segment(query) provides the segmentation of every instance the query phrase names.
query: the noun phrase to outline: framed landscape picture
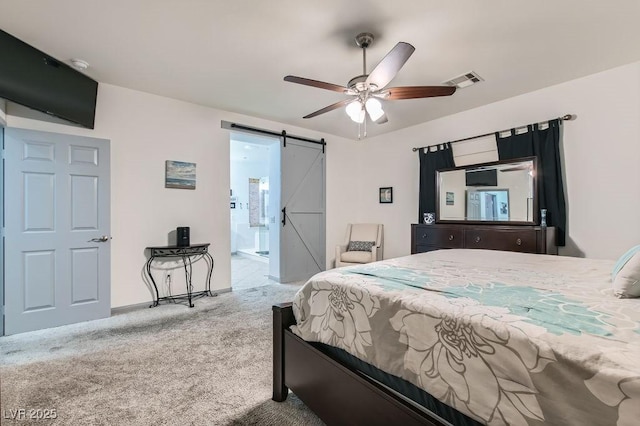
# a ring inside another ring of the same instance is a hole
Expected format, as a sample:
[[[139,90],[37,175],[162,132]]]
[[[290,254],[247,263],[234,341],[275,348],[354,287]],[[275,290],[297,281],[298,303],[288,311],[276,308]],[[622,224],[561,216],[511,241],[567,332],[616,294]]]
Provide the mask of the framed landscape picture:
[[[194,163],[168,160],[165,163],[165,188],[190,189],[194,190],[196,187],[196,164]]]

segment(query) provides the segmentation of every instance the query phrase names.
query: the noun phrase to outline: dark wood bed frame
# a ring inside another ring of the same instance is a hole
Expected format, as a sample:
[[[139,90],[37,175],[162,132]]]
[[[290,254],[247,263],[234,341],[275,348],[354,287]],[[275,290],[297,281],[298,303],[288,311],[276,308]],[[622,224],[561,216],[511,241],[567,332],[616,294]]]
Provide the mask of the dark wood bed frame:
[[[442,422],[412,405],[372,379],[345,366],[295,335],[288,328],[295,323],[291,303],[273,305],[273,400],[279,402],[286,400],[289,389],[325,422],[330,425],[386,425],[390,424],[444,426]]]

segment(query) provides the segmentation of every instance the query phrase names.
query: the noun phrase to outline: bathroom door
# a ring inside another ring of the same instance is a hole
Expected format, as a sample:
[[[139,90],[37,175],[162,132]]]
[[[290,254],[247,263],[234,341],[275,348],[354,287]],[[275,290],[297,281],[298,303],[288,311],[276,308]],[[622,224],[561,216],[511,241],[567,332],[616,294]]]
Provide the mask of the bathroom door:
[[[280,204],[282,213],[280,227],[280,282],[288,282],[306,280],[316,273],[325,270],[326,261],[325,220],[325,155],[322,145],[287,138],[285,146],[281,148],[281,185]]]

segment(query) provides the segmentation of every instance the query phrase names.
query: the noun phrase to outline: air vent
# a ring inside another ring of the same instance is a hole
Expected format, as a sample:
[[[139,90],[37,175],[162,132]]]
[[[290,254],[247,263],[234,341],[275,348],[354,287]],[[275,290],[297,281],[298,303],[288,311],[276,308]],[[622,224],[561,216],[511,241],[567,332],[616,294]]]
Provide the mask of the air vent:
[[[484,81],[477,73],[472,71],[459,76],[454,78],[450,80],[443,83],[444,85],[455,86],[458,88],[462,88]]]

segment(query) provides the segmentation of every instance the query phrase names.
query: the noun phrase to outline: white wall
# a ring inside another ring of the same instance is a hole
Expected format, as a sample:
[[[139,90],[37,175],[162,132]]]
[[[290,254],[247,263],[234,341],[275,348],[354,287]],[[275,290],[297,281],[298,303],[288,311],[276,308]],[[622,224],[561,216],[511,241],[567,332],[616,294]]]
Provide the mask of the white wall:
[[[99,86],[95,131],[11,114],[11,107],[7,112],[7,126],[111,139],[111,233],[113,237],[111,249],[112,307],[147,302],[152,298],[142,279],[143,266],[146,260],[144,247],[167,244],[167,234],[178,226],[191,226],[191,242],[211,242],[210,252],[216,261],[212,289],[230,288],[230,217],[229,206],[230,170],[229,132],[221,128],[221,120],[233,121],[252,126],[278,131],[286,128],[288,133],[313,138],[325,137],[328,143],[327,156],[328,176],[336,176],[334,169],[343,167],[345,158],[352,154],[355,142],[277,123],[200,106],[102,83]],[[197,163],[197,187],[195,191],[164,188],[164,163],[170,159]],[[343,182],[327,177],[327,204],[354,211],[356,203],[342,192]],[[346,220],[341,210],[328,209],[326,229],[344,231]],[[327,258],[337,243],[334,232],[330,231],[327,236]],[[203,271],[195,268],[193,277],[203,276]]]
[[[410,251],[410,224],[417,221],[419,168],[417,153],[410,148],[443,142],[542,121],[569,113],[578,115],[576,120],[564,123],[563,147],[568,219],[567,247],[561,249],[560,254],[615,259],[632,246],[640,243],[640,196],[638,198],[640,179],[640,63],[638,62],[499,102],[363,141],[363,151],[359,156],[361,164],[358,185],[363,195],[356,220],[385,223],[385,258],[407,255]],[[394,186],[394,204],[378,204],[377,191],[380,186]],[[347,179],[348,172],[343,172],[341,176],[331,176],[334,180]],[[433,99],[429,107],[437,108],[437,99]],[[453,96],[464,96],[464,90],[474,90],[470,88],[462,90]]]
[[[327,245],[326,261],[329,268],[335,267],[335,252],[337,244],[344,244],[347,230],[347,224],[360,222],[362,214],[364,200],[369,201],[373,198],[378,203],[378,187],[373,194],[363,193],[363,168],[371,166],[359,158],[363,155],[367,156],[367,151],[363,150],[366,146],[364,141],[353,141],[343,140],[339,142],[329,144],[326,148],[326,176],[327,196],[326,201],[327,223],[326,229]],[[357,124],[354,128],[354,135],[356,135],[357,129]],[[394,200],[397,195],[394,191]],[[389,185],[379,185],[380,187]]]

